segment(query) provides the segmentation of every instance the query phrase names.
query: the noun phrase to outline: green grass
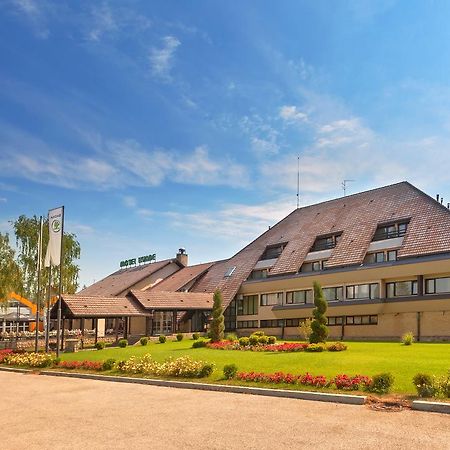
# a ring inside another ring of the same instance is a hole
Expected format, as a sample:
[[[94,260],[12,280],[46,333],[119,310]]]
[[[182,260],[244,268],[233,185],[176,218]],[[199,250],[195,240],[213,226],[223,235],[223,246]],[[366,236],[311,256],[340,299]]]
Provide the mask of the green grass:
[[[359,374],[372,376],[381,372],[391,372],[395,378],[393,392],[405,394],[414,394],[415,390],[411,380],[418,371],[434,375],[445,375],[450,368],[450,343],[416,343],[411,346],[404,346],[399,343],[359,342],[349,342],[347,351],[339,352],[307,353],[303,352],[289,353],[281,353],[215,350],[204,348],[192,349],[192,339],[179,342],[168,341],[164,344],[151,342],[146,346],[139,345],[125,348],[111,348],[99,351],[94,350],[62,355],[62,360],[105,360],[109,358],[120,360],[128,359],[132,355],[140,356],[150,352],[155,360],[162,361],[169,357],[176,357],[188,355],[195,359],[216,363],[216,368],[210,380],[217,381],[222,379],[222,369],[225,364],[235,363],[240,371],[258,371],[267,373],[281,371],[297,374],[308,372],[317,375],[333,376],[340,373],[351,375]]]

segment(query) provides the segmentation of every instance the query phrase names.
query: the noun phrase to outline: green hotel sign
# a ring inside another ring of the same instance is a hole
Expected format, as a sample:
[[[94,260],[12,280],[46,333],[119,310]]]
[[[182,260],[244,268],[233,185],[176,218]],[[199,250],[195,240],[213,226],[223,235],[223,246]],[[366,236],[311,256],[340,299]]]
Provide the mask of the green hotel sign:
[[[149,255],[143,256],[126,260],[121,261],[120,263],[120,267],[122,268],[132,266],[138,264],[156,261],[156,254],[151,254]]]

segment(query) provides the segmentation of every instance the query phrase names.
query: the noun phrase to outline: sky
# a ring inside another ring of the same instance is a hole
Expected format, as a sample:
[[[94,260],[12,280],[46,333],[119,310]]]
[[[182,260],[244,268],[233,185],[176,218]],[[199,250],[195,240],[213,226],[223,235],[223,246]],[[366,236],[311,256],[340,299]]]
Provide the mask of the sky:
[[[300,163],[300,206],[342,196],[342,181],[348,179],[347,194],[406,180],[433,196],[438,193],[450,202],[450,47],[450,2],[409,0],[273,1],[269,0],[217,1],[131,1],[0,0],[0,232],[11,232],[10,221],[21,215],[46,215],[48,210],[64,204],[66,211],[65,230],[76,234],[81,246],[80,285],[89,284],[118,269],[120,260],[156,253],[158,260],[173,257],[180,246],[186,248],[192,263],[228,258],[296,207],[297,157]]]

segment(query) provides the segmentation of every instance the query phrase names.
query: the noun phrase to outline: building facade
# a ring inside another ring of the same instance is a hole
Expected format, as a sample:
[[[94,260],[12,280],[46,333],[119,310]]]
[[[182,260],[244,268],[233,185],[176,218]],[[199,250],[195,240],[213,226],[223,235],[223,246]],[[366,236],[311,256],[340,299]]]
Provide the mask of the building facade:
[[[226,329],[244,335],[258,329],[285,338],[297,338],[299,323],[311,317],[314,304],[312,287],[314,281],[320,282],[328,303],[328,323],[331,337],[337,339],[394,339],[411,330],[419,340],[450,340],[450,211],[440,202],[405,181],[395,184],[297,209],[229,259],[188,267],[187,255],[178,253],[177,259],[164,261],[139,268],[120,271],[104,279],[80,294],[122,295],[132,289],[144,292],[162,293],[170,305],[170,292],[211,294],[219,289],[223,296]],[[177,329],[191,330],[192,324],[205,319],[205,307],[197,312],[195,307],[177,315]],[[155,317],[155,327],[163,331],[172,327],[176,316],[160,307],[161,314]]]

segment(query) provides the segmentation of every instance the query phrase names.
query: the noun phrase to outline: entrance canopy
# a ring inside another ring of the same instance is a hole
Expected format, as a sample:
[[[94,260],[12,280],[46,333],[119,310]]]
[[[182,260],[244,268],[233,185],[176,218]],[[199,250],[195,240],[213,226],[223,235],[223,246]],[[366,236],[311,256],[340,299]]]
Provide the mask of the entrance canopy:
[[[145,316],[149,315],[139,303],[126,297],[105,297],[74,295],[66,295],[62,295],[62,316],[67,319],[80,318],[103,318],[130,317]],[[51,308],[51,318],[57,318],[57,310],[58,306],[57,303]]]

